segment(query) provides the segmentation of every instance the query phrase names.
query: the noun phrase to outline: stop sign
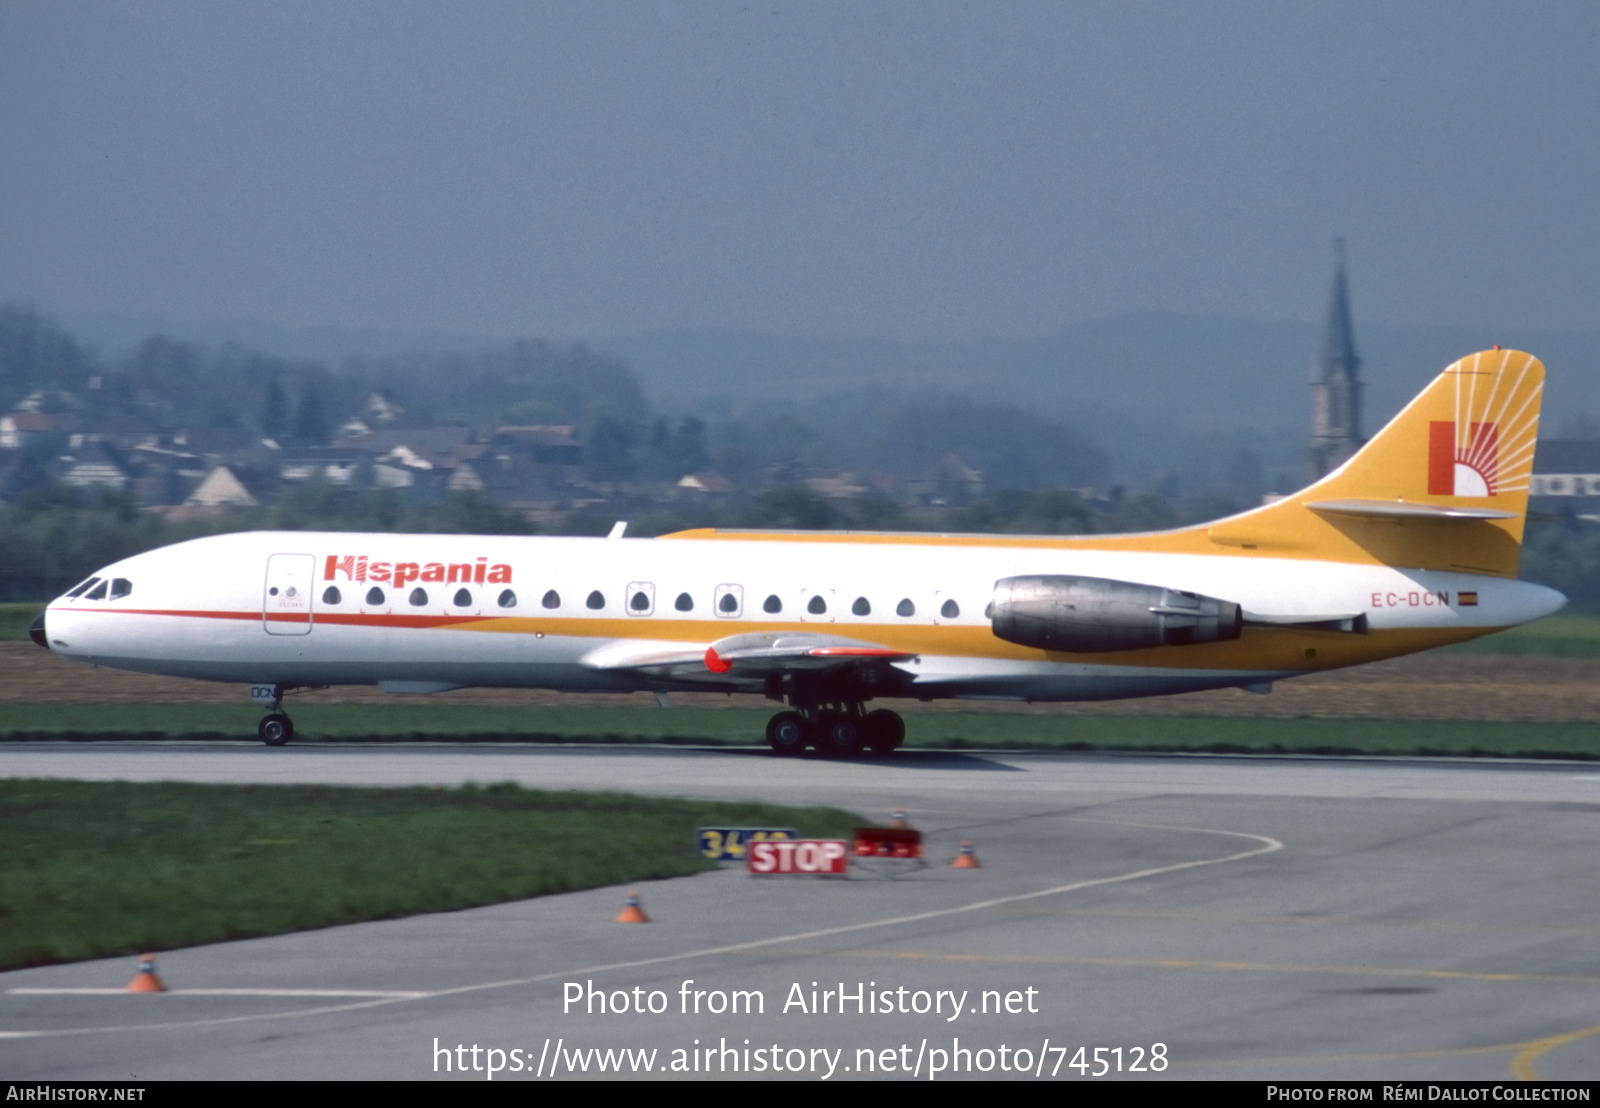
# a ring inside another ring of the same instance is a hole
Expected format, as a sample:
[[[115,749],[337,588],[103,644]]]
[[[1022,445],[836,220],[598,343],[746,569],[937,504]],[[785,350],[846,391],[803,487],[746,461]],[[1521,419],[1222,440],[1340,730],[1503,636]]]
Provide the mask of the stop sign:
[[[753,874],[828,875],[844,875],[848,870],[848,843],[837,840],[802,840],[756,842],[749,845],[747,857],[747,871]]]

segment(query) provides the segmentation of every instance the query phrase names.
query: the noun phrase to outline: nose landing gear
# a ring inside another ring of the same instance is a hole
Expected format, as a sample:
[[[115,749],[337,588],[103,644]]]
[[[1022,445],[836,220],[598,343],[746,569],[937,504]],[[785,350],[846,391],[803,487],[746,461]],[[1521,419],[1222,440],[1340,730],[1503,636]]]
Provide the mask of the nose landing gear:
[[[251,688],[251,698],[267,707],[268,713],[258,722],[258,736],[265,745],[276,747],[286,745],[294,736],[294,726],[289,716],[282,711],[282,701],[285,690],[284,685],[256,685]]]
[[[294,735],[294,727],[289,717],[281,712],[272,712],[262,718],[258,724],[258,736],[264,744],[275,747],[286,745]]]

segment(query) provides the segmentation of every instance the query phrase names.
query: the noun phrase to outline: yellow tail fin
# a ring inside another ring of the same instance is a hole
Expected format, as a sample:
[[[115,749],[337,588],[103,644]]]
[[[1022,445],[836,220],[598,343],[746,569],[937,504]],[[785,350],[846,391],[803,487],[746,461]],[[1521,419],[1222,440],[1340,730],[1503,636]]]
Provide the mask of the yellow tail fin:
[[[1471,355],[1450,366],[1351,459],[1309,488],[1273,504],[1217,524],[1208,530],[1212,542],[1222,545],[1291,550],[1300,556],[1515,577],[1519,558],[1535,447],[1544,374],[1543,364],[1527,353],[1498,349]]]

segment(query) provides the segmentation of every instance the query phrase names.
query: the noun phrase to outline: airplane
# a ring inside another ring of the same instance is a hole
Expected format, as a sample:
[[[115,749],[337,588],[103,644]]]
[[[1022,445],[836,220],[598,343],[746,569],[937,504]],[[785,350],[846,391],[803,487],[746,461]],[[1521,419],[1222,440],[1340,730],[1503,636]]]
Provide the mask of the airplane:
[[[1494,348],[1453,363],[1345,464],[1297,494],[1208,524],[1142,534],[1073,536],[691,530],[654,538],[584,538],[285,532],[224,533],[138,554],[105,567],[51,603],[32,625],[33,640],[67,659],[139,672],[248,684],[267,710],[257,734],[269,747],[288,743],[295,730],[281,704],[290,690],[359,683],[416,695],[481,686],[593,691],[672,691],[757,692],[788,706],[770,719],[765,739],[775,753],[886,754],[901,744],[906,728],[898,712],[865,707],[874,699],[1110,700],[1231,687],[1267,692],[1275,681],[1461,642],[1549,615],[1566,603],[1560,592],[1516,579],[1545,369],[1531,354]]]

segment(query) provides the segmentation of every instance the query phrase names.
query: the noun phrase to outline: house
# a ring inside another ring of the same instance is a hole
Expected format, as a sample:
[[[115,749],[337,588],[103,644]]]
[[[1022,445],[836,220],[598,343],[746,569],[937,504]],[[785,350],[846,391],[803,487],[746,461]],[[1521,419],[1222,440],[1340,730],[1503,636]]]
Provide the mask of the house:
[[[184,502],[187,507],[217,508],[228,507],[257,507],[258,502],[226,466],[216,466]]]
[[[735,486],[725,477],[713,471],[687,474],[677,482],[677,488],[707,496],[719,497],[729,495]]]
[[[28,443],[49,432],[52,428],[50,417],[41,412],[17,410],[0,417],[0,448],[13,450],[21,448]]]
[[[70,464],[62,479],[66,485],[83,488],[95,487],[121,490],[129,484],[130,476],[104,444],[93,440],[73,443],[74,455],[63,459]]]

